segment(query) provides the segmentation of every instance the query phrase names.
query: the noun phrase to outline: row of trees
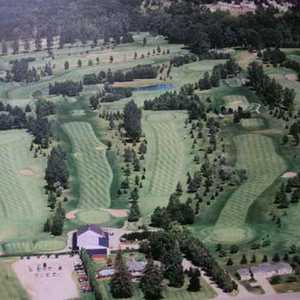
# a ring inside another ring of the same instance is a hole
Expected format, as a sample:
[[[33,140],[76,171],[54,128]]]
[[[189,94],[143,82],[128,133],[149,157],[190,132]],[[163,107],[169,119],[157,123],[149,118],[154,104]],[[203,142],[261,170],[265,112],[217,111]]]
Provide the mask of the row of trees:
[[[150,65],[137,65],[130,70],[124,71],[118,70],[114,72],[109,68],[107,72],[101,71],[97,74],[88,74],[84,76],[83,80],[83,84],[88,85],[92,85],[100,83],[107,83],[111,84],[115,82],[133,81],[135,79],[149,79],[156,78],[158,73],[158,67]]]
[[[99,285],[96,280],[96,268],[95,264],[88,254],[87,254],[86,250],[82,248],[79,253],[82,263],[83,263],[84,269],[88,277],[89,283],[92,289],[94,294],[95,300],[103,300],[103,297],[102,297]]]
[[[207,53],[210,49],[242,46],[247,48],[262,49],[268,47],[299,47],[300,43],[300,39],[298,33],[298,26],[300,18],[297,9],[291,9],[284,13],[278,15],[277,10],[271,8],[267,9],[260,8],[254,13],[238,16],[229,15],[229,12],[210,12],[208,8],[196,6],[194,1],[183,0],[185,1],[173,2],[168,8],[157,10],[149,9],[146,18],[150,28],[156,28],[158,32],[167,36],[169,41],[176,43],[183,43],[189,46],[196,53],[200,54]]]
[[[60,82],[56,82],[53,84],[50,83],[49,86],[49,95],[60,95],[72,97],[80,95],[79,94],[83,89],[83,87],[82,82],[77,82],[69,80],[69,81]]]
[[[226,292],[231,292],[235,289],[237,289],[236,283],[232,280],[230,276],[226,271],[222,269],[208,251],[202,242],[193,236],[187,228],[171,222],[169,228],[163,231],[157,231],[149,233],[149,235],[145,241],[145,236],[141,236],[143,240],[140,251],[144,252],[148,256],[162,263],[164,272],[163,273],[164,277],[169,280],[169,285],[176,287],[181,287],[183,284],[183,275],[182,264],[181,264],[183,255],[197,267],[201,267],[218,285],[222,289]],[[135,238],[139,238],[136,235]]]
[[[259,97],[260,97],[264,104],[269,105],[270,109],[277,107],[286,111],[293,112],[294,108],[295,91],[293,89],[285,88],[274,79],[271,79],[264,71],[262,65],[256,62],[252,62],[248,67],[248,80],[249,80],[248,84],[253,87]]]
[[[190,202],[188,201],[184,203],[180,203],[180,195],[182,192],[181,184],[177,184],[177,192],[171,195],[167,207],[161,207],[163,208],[157,207],[151,216],[151,225],[155,227],[168,228],[169,224],[175,221],[182,225],[193,224],[194,222],[195,214]]]
[[[219,64],[213,67],[212,73],[210,76],[208,72],[205,72],[203,78],[199,80],[198,85],[200,90],[205,90],[209,89],[213,87],[217,87],[220,85],[220,81],[221,79],[225,79],[231,76],[235,76],[239,73],[241,69],[234,59],[230,59],[224,64]]]
[[[1,101],[0,103],[0,130],[17,129],[27,128],[26,127],[27,125],[27,121],[26,114],[21,108],[17,106],[13,107],[9,105],[4,105]]]
[[[206,114],[204,105],[201,101],[200,96],[193,94],[193,89],[182,89],[179,93],[175,91],[173,92],[167,92],[157,97],[152,100],[146,100],[144,103],[144,109],[147,110],[188,110],[190,119],[204,118]]]
[[[13,61],[11,70],[6,72],[6,75],[5,80],[8,82],[12,81],[21,82],[26,82],[26,83],[39,81],[41,77],[45,76],[49,76],[53,74],[52,68],[50,63],[48,63],[39,71],[34,67],[29,68],[29,63],[33,60],[30,58],[25,58],[27,59],[22,59]]]

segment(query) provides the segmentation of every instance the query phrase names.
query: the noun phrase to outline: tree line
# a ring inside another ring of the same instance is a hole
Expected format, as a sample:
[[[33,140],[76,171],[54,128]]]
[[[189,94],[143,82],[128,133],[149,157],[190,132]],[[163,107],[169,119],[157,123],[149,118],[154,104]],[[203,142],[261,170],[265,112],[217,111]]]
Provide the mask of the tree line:
[[[295,8],[291,9],[284,13],[278,14],[277,9],[259,7],[256,12],[238,16],[231,15],[227,12],[212,12],[207,8],[197,4],[193,1],[184,0],[179,2],[173,2],[168,6],[159,10],[149,9],[144,19],[147,20],[148,28],[159,33],[167,36],[169,41],[173,43],[182,43],[188,45],[194,53],[203,54],[214,48],[239,47],[243,47],[251,49],[261,49],[269,47],[299,47],[300,43],[299,29],[298,26],[300,19],[299,11]]]
[[[78,96],[81,91],[83,90],[83,86],[81,80],[80,82],[76,82],[71,80],[66,80],[68,81],[60,82],[56,82],[53,84],[50,83],[49,86],[49,95],[58,95],[67,96],[71,97]]]
[[[272,79],[265,73],[262,65],[256,62],[252,62],[248,67],[248,83],[256,92],[264,104],[269,106],[271,110],[277,108],[284,111],[293,112],[294,108],[295,91],[293,89],[285,88],[274,79]]]
[[[144,105],[144,109],[147,110],[187,110],[189,114],[189,118],[192,119],[205,118],[206,112],[205,107],[198,95],[193,94],[193,88],[189,88],[183,87],[178,93],[177,91],[171,92],[167,92],[157,97],[152,100],[145,100]]]
[[[149,79],[156,78],[158,74],[158,67],[151,65],[138,65],[127,71],[118,70],[114,72],[109,68],[107,72],[101,71],[97,74],[88,74],[84,76],[83,80],[83,84],[88,85],[92,85],[102,83],[107,83],[112,84],[115,82],[119,82],[132,81],[135,79]]]

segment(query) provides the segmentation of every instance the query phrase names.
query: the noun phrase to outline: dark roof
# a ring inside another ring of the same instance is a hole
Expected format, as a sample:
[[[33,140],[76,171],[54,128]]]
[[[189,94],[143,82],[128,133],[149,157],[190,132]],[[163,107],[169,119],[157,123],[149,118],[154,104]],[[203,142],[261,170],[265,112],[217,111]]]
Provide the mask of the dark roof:
[[[89,224],[91,225],[86,225],[80,228],[77,233],[78,236],[88,231],[92,231],[97,233],[103,236],[105,236],[105,232],[97,225],[93,224]]]
[[[105,248],[102,248],[98,249],[86,249],[86,251],[90,256],[103,255],[107,255],[107,249]]]

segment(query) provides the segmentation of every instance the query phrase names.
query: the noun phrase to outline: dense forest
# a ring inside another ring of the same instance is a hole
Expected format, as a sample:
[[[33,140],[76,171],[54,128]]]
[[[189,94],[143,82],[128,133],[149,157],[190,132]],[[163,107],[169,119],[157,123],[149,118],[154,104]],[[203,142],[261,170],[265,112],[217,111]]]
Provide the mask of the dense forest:
[[[134,30],[134,24],[130,21],[134,20],[137,21],[141,0],[127,0],[123,1],[117,0],[54,0],[50,1],[44,0],[12,0],[8,1],[4,0],[0,0],[0,39],[11,40],[17,38],[44,37],[52,36],[60,34],[66,43],[78,38],[84,40],[93,39],[98,36],[106,35],[112,37],[121,36],[127,33],[129,29]]]
[[[212,1],[171,1],[169,6],[158,9],[147,8],[141,9],[142,0],[103,0],[99,1],[93,0],[56,0],[49,2],[42,0],[7,1],[1,0],[3,2],[0,14],[0,40],[26,39],[30,37],[39,38],[51,38],[56,35],[60,35],[62,44],[79,39],[84,42],[103,37],[107,42],[110,37],[119,42],[121,37],[127,40],[129,31],[145,30],[166,35],[170,42],[183,43],[187,45],[196,53],[202,53],[212,48],[232,47],[241,46],[255,49],[274,46],[287,47],[300,47],[300,13],[298,8],[291,9],[285,13],[278,14],[278,10],[272,8],[264,9],[260,7],[255,14],[251,13],[241,16],[234,16],[226,12],[210,12],[208,8],[198,3]]]
[[[251,13],[241,16],[233,16],[226,12],[217,12],[213,13],[203,7],[197,6],[191,1],[183,1],[176,3],[172,3],[170,7],[163,9],[149,12],[147,17],[150,30],[158,29],[159,33],[167,36],[170,42],[183,43],[190,46],[193,51],[197,53],[202,53],[212,48],[233,47],[239,46],[251,48],[260,48],[276,46],[287,47],[299,47],[300,43],[300,13],[298,9],[292,9],[283,14],[278,14],[277,10],[271,8],[267,9],[259,9],[255,14]]]

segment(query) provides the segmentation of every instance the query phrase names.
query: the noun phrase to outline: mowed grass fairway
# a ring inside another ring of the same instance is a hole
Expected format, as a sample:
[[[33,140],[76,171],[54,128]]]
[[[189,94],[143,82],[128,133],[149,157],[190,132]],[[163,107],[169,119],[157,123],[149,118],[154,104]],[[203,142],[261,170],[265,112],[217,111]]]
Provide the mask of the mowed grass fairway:
[[[106,156],[106,146],[99,141],[95,134],[91,125],[86,122],[70,122],[63,125],[64,129],[71,141],[73,149],[73,153],[76,164],[78,170],[80,186],[80,196],[78,208],[83,209],[90,209],[90,210],[110,207],[111,202],[110,193],[110,184],[111,186],[113,176],[112,171]]]
[[[11,266],[11,262],[6,260],[1,260],[0,263],[0,283],[1,281],[0,290],[0,299],[7,300],[28,300],[29,298],[26,292],[22,287],[15,274]]]
[[[39,158],[33,158],[33,154],[29,150],[32,138],[29,134],[22,130],[11,130],[0,132],[0,225],[0,240],[8,240],[18,238],[36,238],[36,234],[40,233],[48,212],[46,195],[43,191],[43,187],[45,183],[43,179],[45,164],[45,159]]]
[[[237,149],[237,163],[236,167],[239,169],[246,169],[248,178],[232,195],[228,200],[220,215],[209,239],[221,242],[236,243],[253,238],[251,229],[246,226],[246,221],[248,210],[257,197],[262,193],[285,171],[286,167],[285,163],[281,157],[276,152],[271,138],[265,136],[253,134],[239,135],[233,139]]]
[[[249,119],[242,119],[241,121],[241,125],[245,128],[249,130],[255,130],[263,128],[265,125],[264,120],[259,118],[251,118]]]
[[[148,148],[146,156],[146,181],[141,193],[140,206],[143,214],[149,214],[158,206],[163,206],[167,205],[170,194],[174,192],[178,181],[179,181],[184,169],[185,164],[184,159],[185,154],[183,140],[179,133],[179,129],[180,125],[183,125],[185,115],[181,112],[146,112],[143,121],[143,128],[148,144]]]

